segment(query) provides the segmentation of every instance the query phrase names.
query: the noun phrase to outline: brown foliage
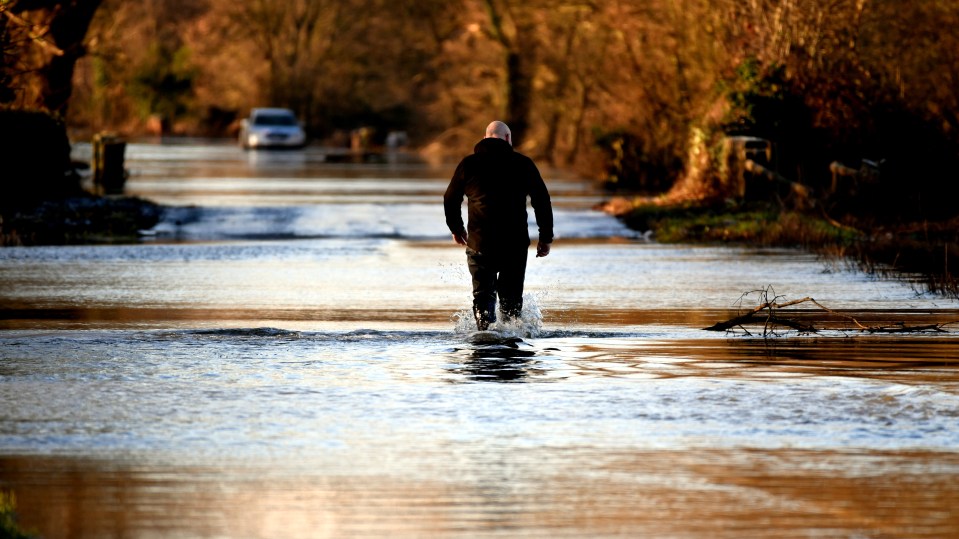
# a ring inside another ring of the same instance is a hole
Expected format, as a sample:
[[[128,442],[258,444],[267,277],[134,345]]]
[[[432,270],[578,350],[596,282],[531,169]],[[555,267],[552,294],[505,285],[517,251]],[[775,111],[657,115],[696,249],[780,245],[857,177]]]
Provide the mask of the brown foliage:
[[[197,133],[224,129],[229,120],[260,104],[295,107],[318,136],[361,126],[410,130],[413,141],[456,154],[468,151],[486,123],[496,117],[512,123],[523,150],[559,166],[577,166],[598,175],[609,154],[597,147],[597,141],[628,141],[632,164],[617,172],[627,184],[651,188],[680,178],[683,192],[708,193],[719,182],[718,149],[729,125],[773,139],[781,151],[779,174],[817,188],[825,179],[828,161],[895,156],[909,130],[926,132],[922,146],[939,145],[926,159],[957,151],[959,137],[959,5],[949,0],[660,0],[633,2],[622,0],[291,0],[287,2],[215,0],[152,0],[145,2],[104,1],[83,44],[90,54],[80,62],[70,124],[141,131],[154,111],[144,110],[130,83],[151,63],[150,51],[167,50],[193,74],[184,108],[168,121],[175,130]],[[22,65],[42,65],[43,52],[33,45],[14,55]],[[20,86],[24,102],[40,93],[35,79]],[[37,19],[38,32],[53,27]]]

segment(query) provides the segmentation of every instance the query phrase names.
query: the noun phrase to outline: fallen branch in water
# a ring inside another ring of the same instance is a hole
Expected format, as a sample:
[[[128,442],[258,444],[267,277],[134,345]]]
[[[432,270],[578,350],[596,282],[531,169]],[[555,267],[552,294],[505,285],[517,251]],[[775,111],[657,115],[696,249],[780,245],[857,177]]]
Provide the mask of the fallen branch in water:
[[[776,326],[794,329],[802,334],[813,333],[826,329],[823,314],[845,321],[845,326],[841,325],[827,328],[842,331],[857,331],[871,333],[915,333],[930,332],[947,333],[944,327],[957,322],[924,324],[911,326],[899,320],[885,325],[866,326],[853,316],[827,308],[811,297],[807,297],[780,303],[781,296],[776,296],[770,286],[764,289],[744,293],[739,300],[740,305],[749,294],[758,293],[762,296],[760,304],[746,313],[703,329],[709,331],[728,331],[738,328],[748,335],[753,335],[745,326],[762,324],[764,337],[773,334]],[[783,310],[803,304],[813,304],[818,310]],[[823,322],[822,327],[813,326],[814,321]]]

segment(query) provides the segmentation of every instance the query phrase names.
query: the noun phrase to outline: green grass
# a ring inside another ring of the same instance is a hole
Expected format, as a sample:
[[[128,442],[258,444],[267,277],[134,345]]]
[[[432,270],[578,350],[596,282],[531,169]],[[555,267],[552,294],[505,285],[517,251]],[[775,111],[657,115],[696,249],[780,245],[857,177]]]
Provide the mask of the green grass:
[[[0,539],[32,539],[33,536],[28,534],[21,529],[17,523],[16,514],[16,498],[14,494],[0,491]]]
[[[664,243],[726,243],[763,246],[812,247],[823,245],[848,245],[861,235],[854,230],[836,225],[825,219],[808,214],[769,207],[667,207],[649,206],[636,208],[626,219],[627,225],[642,230],[652,230],[657,241]]]

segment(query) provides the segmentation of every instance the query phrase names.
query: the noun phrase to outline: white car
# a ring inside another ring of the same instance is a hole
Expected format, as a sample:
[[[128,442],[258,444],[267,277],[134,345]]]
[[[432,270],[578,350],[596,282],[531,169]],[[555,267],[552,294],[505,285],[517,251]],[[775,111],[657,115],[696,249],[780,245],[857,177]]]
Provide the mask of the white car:
[[[304,146],[306,142],[306,135],[292,110],[280,108],[253,108],[250,113],[249,117],[242,120],[239,138],[240,145],[245,149],[275,147],[299,148]]]

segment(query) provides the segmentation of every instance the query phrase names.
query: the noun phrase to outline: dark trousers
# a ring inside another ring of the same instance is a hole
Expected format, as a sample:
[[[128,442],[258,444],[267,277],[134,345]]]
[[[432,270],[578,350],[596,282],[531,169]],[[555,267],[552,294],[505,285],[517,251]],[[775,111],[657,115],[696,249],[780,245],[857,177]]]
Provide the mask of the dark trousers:
[[[496,300],[498,295],[500,309],[505,319],[509,320],[520,316],[522,310],[525,273],[528,251],[527,247],[519,249],[512,249],[504,253],[486,254],[479,253],[471,249],[467,249],[468,268],[472,277],[473,291],[473,311],[478,330],[487,330],[490,324],[496,321]]]

